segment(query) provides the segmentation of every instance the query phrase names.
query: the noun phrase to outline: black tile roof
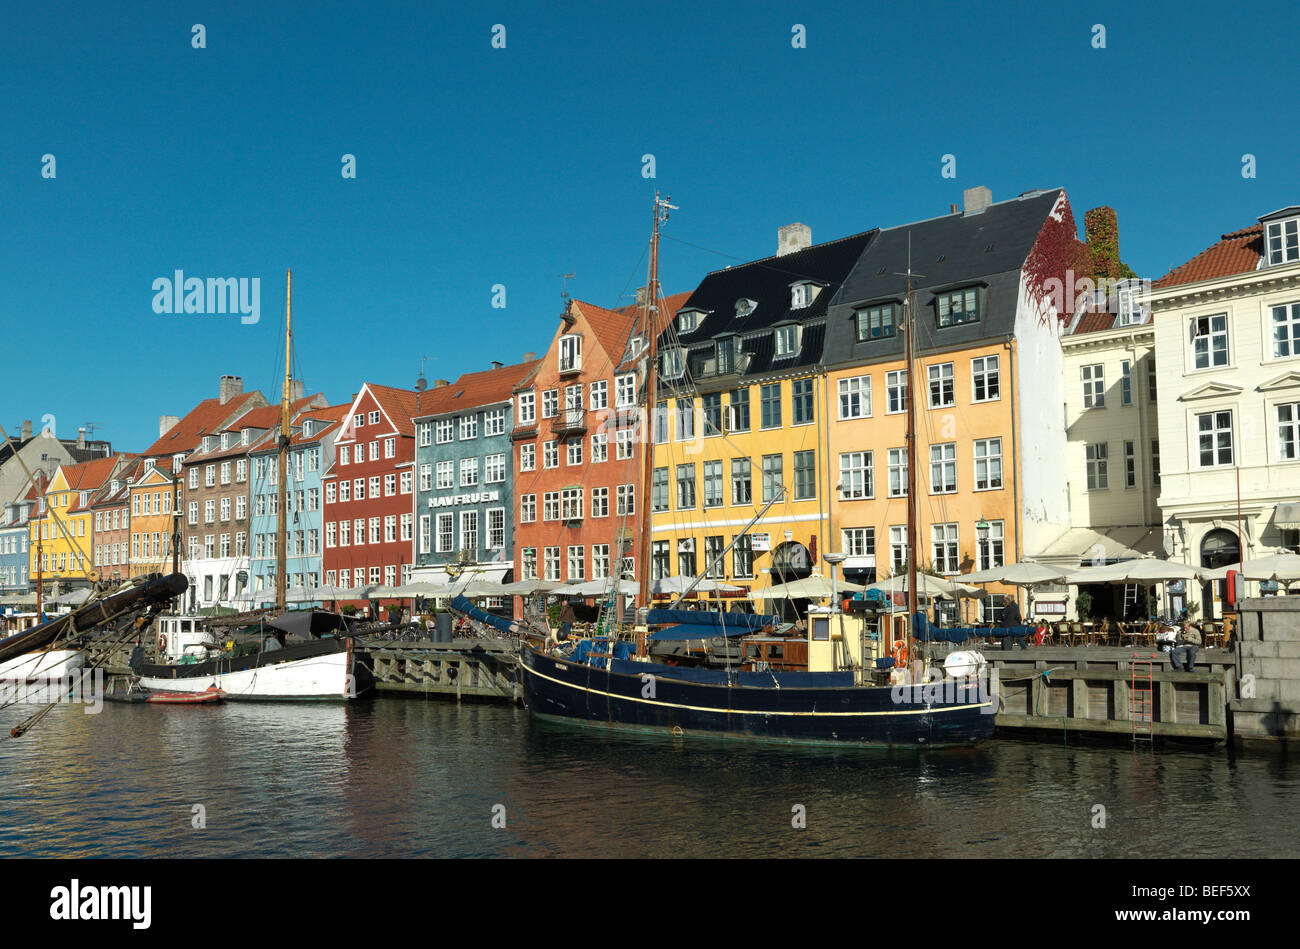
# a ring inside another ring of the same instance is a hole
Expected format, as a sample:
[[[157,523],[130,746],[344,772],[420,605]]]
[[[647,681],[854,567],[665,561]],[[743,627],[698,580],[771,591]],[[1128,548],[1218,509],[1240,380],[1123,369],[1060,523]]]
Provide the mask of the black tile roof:
[[[906,292],[909,249],[916,303],[916,344],[918,352],[1013,335],[1018,302],[1021,270],[1047,218],[1063,192],[1053,188],[997,203],[976,214],[957,213],[880,231],[863,254],[828,311],[825,349],[829,366],[860,363],[898,356],[904,351],[902,335],[861,342],[857,341],[856,309],[877,300],[901,302]],[[974,285],[980,292],[980,320],[941,328],[937,326],[936,295],[941,292]]]

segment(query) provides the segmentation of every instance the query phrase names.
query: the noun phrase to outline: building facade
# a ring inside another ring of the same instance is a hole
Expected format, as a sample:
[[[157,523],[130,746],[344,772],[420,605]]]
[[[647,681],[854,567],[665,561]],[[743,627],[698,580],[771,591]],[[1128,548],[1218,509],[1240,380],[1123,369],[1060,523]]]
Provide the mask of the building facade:
[[[130,531],[130,489],[134,480],[138,479],[147,466],[144,461],[137,459],[108,481],[92,499],[91,508],[93,520],[93,555],[95,568],[104,581],[115,584],[129,580],[132,576],[129,553]]]
[[[1171,556],[1190,564],[1217,567],[1275,552],[1279,548],[1300,548],[1300,212],[1300,205],[1263,215],[1254,226],[1223,235],[1218,243],[1155,282],[1151,298],[1159,380],[1160,485],[1158,503],[1164,522],[1164,546]],[[1204,588],[1199,605],[1205,617],[1218,614],[1223,587],[1217,582]]]
[[[51,480],[30,523],[29,551],[32,558],[30,573],[36,574],[36,557],[40,558],[42,581],[51,591],[56,585],[60,592],[89,587],[100,577],[93,563],[93,526],[92,499],[101,488],[135,459],[128,456],[114,455],[109,457],[72,465],[61,465]]]

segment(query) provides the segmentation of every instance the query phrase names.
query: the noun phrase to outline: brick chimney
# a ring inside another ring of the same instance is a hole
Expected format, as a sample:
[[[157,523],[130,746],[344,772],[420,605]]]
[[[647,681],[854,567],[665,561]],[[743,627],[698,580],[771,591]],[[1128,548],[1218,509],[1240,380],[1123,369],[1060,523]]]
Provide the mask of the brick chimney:
[[[158,436],[160,438],[178,424],[180,420],[179,416],[169,415],[161,415],[159,418],[159,425]]]
[[[290,379],[290,398],[291,402],[295,402],[301,400],[304,394],[304,384],[302,380],[296,379]]]
[[[522,362],[529,362],[536,361],[537,357],[536,353],[532,351],[528,351],[523,354]]]
[[[220,404],[227,404],[230,400],[243,393],[242,381],[242,377],[230,375],[221,375],[219,383],[219,398]]]
[[[24,440],[32,438],[32,423],[30,419],[27,419],[22,422],[21,431],[21,436]]]
[[[86,429],[83,427],[78,427],[78,435],[76,441],[76,447],[79,449],[85,449],[85,435]]]
[[[810,227],[801,223],[793,223],[778,228],[778,243],[777,256],[781,256],[799,251],[808,247],[812,244]]]
[[[964,214],[969,215],[981,212],[991,205],[992,201],[991,190],[985,185],[963,190]]]
[[[503,368],[504,363],[500,361],[493,360],[491,363],[491,368],[494,370]]]

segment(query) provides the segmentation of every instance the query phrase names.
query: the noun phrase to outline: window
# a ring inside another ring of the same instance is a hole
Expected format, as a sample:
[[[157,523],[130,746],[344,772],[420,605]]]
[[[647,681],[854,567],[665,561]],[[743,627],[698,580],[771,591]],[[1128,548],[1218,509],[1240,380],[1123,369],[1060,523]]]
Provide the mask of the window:
[[[610,563],[610,544],[593,544],[592,549],[592,579],[605,579],[609,577]]]
[[[537,508],[536,507],[536,494],[527,494],[521,495],[520,502],[520,523],[532,523],[536,521]]]
[[[530,424],[536,421],[536,412],[535,395],[532,391],[519,393],[517,396],[518,410],[518,417],[520,425]]]
[[[408,494],[412,493],[413,474],[410,470],[406,470],[399,473],[399,490],[401,494]]]
[[[379,476],[371,476],[369,479],[369,489],[371,499],[380,497],[381,484],[381,480]],[[301,491],[297,493],[301,496]],[[300,504],[298,508],[302,508]]]
[[[520,461],[519,466],[521,472],[531,471],[535,470],[535,444],[522,444],[520,447]]]
[[[210,487],[215,486],[216,470],[216,465],[206,465],[204,475],[205,486]]]
[[[713,535],[704,537],[705,571],[706,578],[720,580],[725,578],[726,574],[723,553],[726,546],[724,536],[720,535]]]
[[[695,509],[695,471],[694,464],[683,464],[676,467],[677,494],[677,510]]]
[[[437,552],[451,552],[454,547],[454,515],[450,513],[439,513],[437,517]]]
[[[600,463],[608,460],[608,434],[604,432],[591,435],[591,463]]]
[[[486,436],[493,436],[505,434],[505,408],[498,408],[484,412],[484,419],[483,434]]]
[[[671,574],[669,541],[652,541],[651,558],[651,577],[655,580],[663,579]]]
[[[369,443],[369,460],[373,461],[378,460],[379,456],[378,441],[373,441]]]
[[[713,460],[702,462],[703,487],[702,508],[709,508],[723,506],[723,469],[721,460]]]
[[[792,425],[812,424],[815,420],[814,407],[814,380],[810,378],[795,380],[791,383],[792,395]]]
[[[1136,468],[1135,445],[1133,441],[1127,440],[1123,442],[1124,450],[1125,482],[1126,488],[1132,488],[1136,486]]]
[[[872,451],[840,453],[840,498],[845,499],[862,499],[874,497],[873,470],[873,452]]]
[[[905,497],[908,493],[908,475],[907,452],[905,448],[888,449],[888,474],[889,482],[888,497]]]
[[[713,436],[720,435],[722,431],[722,393],[710,393],[701,396],[703,423],[703,433],[707,436]]]
[[[1121,406],[1128,406],[1132,404],[1131,373],[1131,364],[1129,360],[1123,360],[1121,363]]]
[[[536,548],[523,548],[521,556],[521,571],[523,575],[523,579],[537,579],[537,552]]]
[[[578,439],[574,439],[566,442],[566,464],[569,466],[580,466],[583,462],[583,450],[584,444],[582,440]]]
[[[487,550],[499,550],[505,547],[505,519],[504,508],[494,508],[486,511],[487,529]]]
[[[545,492],[543,496],[543,521],[558,521],[560,514],[560,497],[559,492]]]
[[[504,483],[505,479],[505,453],[497,453],[485,456],[484,463],[484,484]]]
[[[953,493],[957,490],[956,485],[956,443],[951,443],[930,446],[931,477],[931,493]]]
[[[1083,389],[1083,408],[1099,408],[1104,407],[1104,366],[1100,364],[1081,366],[1081,374]]]
[[[563,521],[582,521],[584,513],[584,502],[583,498],[584,488],[563,488],[561,496],[561,516]]]
[[[624,428],[616,431],[616,459],[621,460],[631,459],[633,456],[633,443],[634,431],[630,428]]]
[[[1232,415],[1231,411],[1218,411],[1196,415],[1197,423],[1199,460],[1200,467],[1208,467],[1233,464],[1233,444]]]
[[[887,414],[894,414],[903,412],[907,410],[908,388],[908,374],[906,370],[890,371],[886,375],[887,401]]]
[[[461,537],[460,548],[469,551],[477,551],[479,547],[478,536],[478,511],[461,511]]]
[[[459,436],[461,440],[469,440],[477,438],[478,432],[478,417],[474,412],[460,418],[460,434]]]
[[[581,546],[569,546],[567,550],[568,570],[568,581],[585,580],[585,548]]]
[[[1272,338],[1274,359],[1300,355],[1300,303],[1272,307]]]
[[[986,538],[981,540],[977,537],[977,544],[976,553],[978,570],[990,569],[1004,565],[1004,521],[988,521],[989,526]]]
[[[685,370],[685,357],[681,348],[672,348],[663,350],[662,361],[662,374],[665,379],[677,379],[683,377]],[[621,392],[621,378],[620,381],[620,394]]]
[[[561,335],[559,351],[559,371],[563,373],[581,370],[582,361],[582,339],[579,334]]]
[[[736,370],[736,362],[735,358],[737,339],[732,335],[716,341],[715,356],[715,374],[720,375],[726,375]]]
[[[750,429],[749,391],[747,387],[731,391],[730,396],[728,427],[730,432],[744,432]]]
[[[1151,441],[1151,459],[1153,486],[1160,487],[1159,439]]]
[[[684,577],[694,577],[696,573],[695,544],[693,538],[678,539],[678,575]]]
[[[654,469],[652,476],[652,493],[651,502],[653,511],[665,511],[669,510],[668,483],[668,469],[664,467]]]
[[[742,536],[733,535],[732,555],[733,559],[732,570],[734,579],[750,579],[754,578],[752,535],[746,534]]]
[[[380,543],[381,529],[381,518],[377,516],[369,518],[369,543],[376,544]]]
[[[868,527],[842,528],[842,552],[847,556],[874,556],[875,551],[874,536],[874,528]]]
[[[999,357],[995,355],[972,359],[973,402],[981,402],[1000,399]]]
[[[677,317],[678,327],[678,333],[688,333],[694,331],[698,325],[698,312],[693,310],[680,310]]]
[[[340,481],[338,484],[340,502],[349,502],[351,499],[351,482],[345,479]],[[427,488],[422,479],[422,489],[427,491]],[[428,468],[427,464],[424,468]]]
[[[974,444],[975,490],[987,490],[1003,487],[1002,467],[1001,438],[992,439],[976,440]]]
[[[1108,488],[1108,474],[1107,470],[1108,458],[1108,443],[1098,443],[1087,445],[1085,451],[1086,456],[1087,486],[1088,490],[1104,490]]]
[[[417,426],[417,442],[419,447],[426,447],[430,445],[432,437],[431,428],[431,423],[427,422],[420,422]]]
[[[634,492],[635,488],[635,484],[622,484],[617,487],[617,507],[616,514],[621,517],[635,514],[635,497]]]
[[[953,523],[931,525],[933,558],[932,562],[935,569],[944,574],[955,574],[959,572],[958,549],[958,525]]]
[[[857,324],[857,341],[866,341],[872,339],[891,337],[895,335],[895,308],[893,304],[883,304],[865,308],[856,312]]]
[[[1278,448],[1277,457],[1279,461],[1292,461],[1300,459],[1300,402],[1279,404],[1276,408],[1278,436]]]
[[[1191,320],[1191,337],[1193,353],[1194,368],[1199,369],[1228,365],[1228,348],[1227,315],[1223,315],[1198,317]]]
[[[857,376],[838,380],[839,402],[839,416],[841,420],[871,417],[871,376]]]
[[[605,380],[601,380],[590,383],[590,409],[594,411],[608,408],[608,382]]]
[[[974,287],[936,296],[938,326],[943,327],[977,321],[979,317],[977,306],[977,293]]]
[[[792,325],[779,327],[774,331],[775,353],[776,358],[793,355],[798,351],[798,326]]]
[[[675,404],[676,426],[676,440],[681,441],[691,439],[695,436],[694,413],[694,407],[692,398],[677,398]]]
[[[436,464],[436,484],[439,491],[454,487],[454,463],[450,461],[441,461]],[[432,476],[435,467],[427,463],[422,463],[419,470],[419,487],[422,492],[431,490],[433,486]]]
[[[542,418],[552,418],[558,415],[559,394],[557,389],[548,389],[543,392],[542,407]]]
[[[591,493],[591,516],[594,518],[601,518],[609,516],[609,489],[606,485],[601,487],[593,487]]]
[[[748,505],[752,503],[752,466],[749,458],[733,458],[731,461],[732,505]]]
[[[395,457],[395,451],[396,439],[392,438],[384,439],[384,458],[391,458]],[[314,464],[312,465],[310,470],[315,470]],[[314,461],[314,452],[312,456]]]
[[[760,390],[761,428],[766,429],[781,427],[781,387],[779,382],[761,385]]]
[[[616,408],[623,408],[635,406],[636,396],[636,382],[634,374],[629,373],[616,377]]]
[[[770,454],[762,456],[762,492],[761,499],[765,503],[776,497],[783,484],[783,456],[779,454]]]
[[[929,393],[929,408],[955,406],[954,363],[945,363],[928,367]]]
[[[1266,228],[1268,260],[1270,266],[1284,263],[1300,259],[1300,219],[1290,219],[1292,220],[1269,222]]]
[[[220,464],[219,478],[222,485],[231,484],[232,466],[231,462],[227,461]]]
[[[558,443],[555,439],[543,443],[543,468],[549,469],[558,467]]]

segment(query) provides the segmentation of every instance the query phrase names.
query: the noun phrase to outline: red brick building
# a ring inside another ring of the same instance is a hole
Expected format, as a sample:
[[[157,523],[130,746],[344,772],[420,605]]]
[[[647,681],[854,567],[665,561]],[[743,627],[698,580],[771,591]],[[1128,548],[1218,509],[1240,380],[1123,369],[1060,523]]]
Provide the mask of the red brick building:
[[[333,465],[323,473],[324,502],[323,509],[324,530],[323,567],[325,584],[347,587],[369,584],[398,585],[407,581],[413,563],[415,418],[419,393],[367,383],[355,397],[334,439],[336,452]]]

